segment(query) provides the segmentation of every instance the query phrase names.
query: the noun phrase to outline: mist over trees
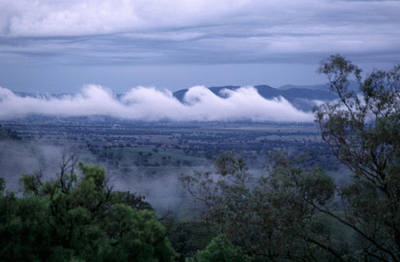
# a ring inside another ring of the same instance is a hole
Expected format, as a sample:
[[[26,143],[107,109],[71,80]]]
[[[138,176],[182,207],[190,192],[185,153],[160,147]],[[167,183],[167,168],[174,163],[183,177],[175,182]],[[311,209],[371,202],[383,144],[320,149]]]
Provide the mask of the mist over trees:
[[[56,179],[44,179],[40,173],[23,174],[20,178],[22,194],[7,191],[5,179],[0,179],[0,260],[9,261],[215,261],[400,261],[400,65],[388,71],[374,71],[363,79],[361,69],[340,55],[333,55],[321,63],[319,72],[328,76],[331,91],[339,98],[314,108],[315,122],[319,126],[323,140],[339,162],[346,166],[351,173],[345,183],[340,183],[325,170],[294,150],[280,148],[270,151],[266,174],[253,173],[244,157],[230,151],[221,154],[215,161],[214,170],[186,172],[180,176],[180,183],[198,204],[198,219],[187,219],[173,213],[157,214],[143,196],[113,189],[104,169],[98,166],[81,164],[73,155],[63,155]],[[138,157],[150,156],[169,152],[160,148],[154,151],[136,153]],[[105,153],[112,159],[121,151],[114,151],[110,149],[98,152]],[[160,165],[164,167],[162,160],[168,160],[167,155],[160,155]],[[148,167],[145,160],[138,168]],[[359,85],[359,90],[354,90],[354,81]]]
[[[321,127],[322,137],[339,161],[346,165],[353,173],[351,183],[340,188],[335,185],[333,180],[320,168],[305,167],[299,157],[280,151],[271,153],[271,168],[267,176],[259,178],[250,175],[242,159],[230,153],[223,155],[217,160],[215,173],[196,173],[182,177],[183,184],[194,197],[206,204],[208,210],[203,214],[203,218],[218,226],[218,232],[226,235],[235,246],[240,247],[243,253],[254,259],[263,258],[267,261],[400,261],[400,134],[400,66],[396,67],[387,72],[375,71],[362,82],[361,71],[358,67],[339,55],[334,55],[322,63],[319,71],[327,75],[331,84],[331,90],[337,93],[340,98],[336,101],[324,104],[315,109],[316,121]],[[349,90],[349,79],[357,80],[361,92]]]
[[[361,252],[363,256],[385,261],[400,261],[400,255],[400,122],[400,65],[389,71],[374,71],[362,82],[361,69],[339,55],[330,57],[321,67],[320,71],[328,76],[331,83],[331,89],[339,95],[339,102],[323,105],[316,110],[317,121],[320,125],[323,139],[341,162],[345,164],[354,174],[353,183],[339,191],[344,203],[345,212],[342,217],[323,211],[341,223],[355,231],[362,241]],[[350,77],[356,78],[360,85],[361,95],[348,90],[348,81]]]
[[[37,175],[22,175],[21,180],[24,190],[24,197],[20,198],[11,193],[3,194],[4,184],[1,180],[0,215],[0,240],[2,244],[0,248],[0,256],[2,261],[167,261],[172,261],[175,254],[168,241],[164,227],[156,220],[156,216],[151,207],[142,197],[126,192],[114,191],[108,186],[104,169],[95,166],[78,164],[82,175],[78,177],[75,171],[76,160],[72,156],[64,159],[58,178],[53,181],[41,181],[41,177]]]

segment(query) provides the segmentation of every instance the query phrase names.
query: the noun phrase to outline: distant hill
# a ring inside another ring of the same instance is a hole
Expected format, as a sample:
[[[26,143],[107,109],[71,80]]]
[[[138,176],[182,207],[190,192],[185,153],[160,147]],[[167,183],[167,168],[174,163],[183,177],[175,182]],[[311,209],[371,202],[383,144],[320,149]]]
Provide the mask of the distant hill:
[[[11,138],[8,132],[1,127],[1,124],[0,127],[0,140],[11,139]]]
[[[44,99],[59,98],[59,99],[64,97],[65,96],[69,94],[65,93],[56,94],[44,93],[31,93],[18,91],[14,91],[13,93],[20,97],[30,97]]]
[[[328,83],[324,84],[308,85],[284,85],[278,88],[281,90],[296,89],[302,89],[317,90],[321,90],[325,91],[329,90],[330,84]]]
[[[298,109],[305,111],[311,111],[314,106],[313,100],[326,101],[330,101],[337,98],[337,95],[329,91],[329,84],[324,85],[304,86],[285,85],[278,89],[267,85],[258,85],[254,87],[263,98],[271,100],[275,98],[282,97],[289,101],[292,105]],[[219,87],[210,87],[209,90],[219,97],[225,98],[221,91],[225,89],[232,90],[237,90],[241,86],[223,86]],[[184,102],[184,97],[188,89],[185,89],[174,92],[173,94],[179,101]]]
[[[328,83],[324,83],[326,84],[307,85],[285,85],[278,88],[280,90],[299,89],[317,90],[326,91],[330,90],[330,84]],[[349,90],[352,91],[358,92],[359,91],[359,87],[358,83],[352,80],[349,80]]]

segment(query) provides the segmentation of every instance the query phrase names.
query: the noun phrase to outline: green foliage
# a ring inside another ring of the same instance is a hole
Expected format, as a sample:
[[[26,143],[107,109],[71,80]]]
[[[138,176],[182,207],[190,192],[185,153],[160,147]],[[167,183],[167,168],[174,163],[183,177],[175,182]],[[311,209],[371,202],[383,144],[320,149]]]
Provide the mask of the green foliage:
[[[149,210],[153,210],[151,206],[148,202],[144,201],[146,197],[142,196],[133,194],[128,191],[112,191],[109,196],[111,202],[122,203],[134,209],[145,210],[143,209]]]
[[[41,184],[40,175],[32,175],[22,174],[20,178],[19,177],[20,184],[21,182],[23,186],[23,190],[25,194],[33,194],[37,195],[39,194],[39,190],[41,186]]]
[[[308,260],[316,257],[327,256],[335,257],[340,255],[331,250],[326,254],[329,247],[331,229],[323,224],[321,216],[314,213],[316,208],[324,205],[332,199],[334,195],[335,186],[332,180],[319,168],[306,169],[296,165],[295,160],[290,156],[281,152],[276,152],[271,159],[274,163],[267,177],[256,178],[248,173],[243,161],[230,152],[221,156],[216,163],[216,173],[197,173],[181,177],[183,184],[195,198],[205,203],[210,208],[203,214],[203,219],[219,225],[221,233],[225,234],[235,246],[239,246],[249,257],[274,259],[283,258],[294,260]]]
[[[211,242],[206,248],[205,250],[199,251],[197,253],[193,258],[186,260],[189,262],[193,261],[202,262],[240,262],[251,261],[243,254],[239,248],[233,246],[229,239],[225,235],[221,234],[214,238]]]
[[[108,261],[136,261],[140,262],[153,261],[172,261],[173,249],[169,246],[169,242],[165,236],[166,232],[164,228],[159,222],[155,220],[155,214],[148,210],[135,210],[123,204],[119,204],[113,210],[118,222],[116,225],[114,221],[113,229],[117,228],[120,229],[113,234],[117,233],[113,240],[115,244],[119,243],[108,256]]]
[[[248,168],[243,159],[235,157],[235,155],[233,151],[230,151],[223,153],[219,156],[215,162],[215,166],[217,170],[217,173],[222,175],[223,176],[230,175],[234,175],[237,173],[239,179],[241,175],[242,174],[249,169]]]
[[[40,175],[23,175],[20,180],[25,188],[24,197],[18,198],[11,194],[0,197],[0,242],[4,243],[0,248],[0,256],[2,261],[15,261],[20,260],[37,261],[172,261],[175,255],[166,236],[165,228],[157,221],[149,204],[142,201],[143,197],[138,197],[128,192],[112,192],[106,184],[105,170],[100,167],[78,164],[83,176],[78,177],[74,172],[74,163],[66,159],[57,180],[42,183]]]
[[[6,184],[5,183],[5,179],[2,177],[0,177],[0,193],[2,193],[5,189]]]
[[[79,163],[79,167],[82,171],[84,175],[84,176],[81,181],[82,182],[88,184],[93,184],[96,188],[100,189],[105,181],[105,171],[103,168],[94,166],[92,165],[85,166],[81,163]]]
[[[208,224],[201,221],[182,221],[177,220],[171,221],[166,226],[168,229],[168,237],[174,250],[180,255],[177,259],[177,261],[184,261],[188,257],[193,257],[198,250],[202,250],[206,248],[206,247],[215,235],[215,230],[209,228]]]
[[[400,116],[400,65],[388,71],[374,71],[362,80],[360,69],[339,55],[333,55],[321,65],[320,72],[327,75],[331,83],[331,89],[339,95],[339,101],[325,104],[316,109],[316,120],[320,125],[323,139],[328,145],[339,160],[346,165],[354,174],[354,182],[347,187],[341,189],[340,193],[344,201],[346,210],[345,217],[336,217],[342,223],[357,232],[361,242],[359,252],[362,257],[368,257],[383,261],[400,261]],[[356,79],[359,87],[359,93],[349,90],[349,80],[352,78]],[[330,211],[325,212],[335,217]]]
[[[46,211],[46,202],[41,198],[36,196],[27,198],[24,200],[17,198],[12,194],[8,194],[0,198],[0,235],[1,241],[0,256],[3,261],[12,261],[41,259],[49,248],[50,242],[50,233],[48,225],[42,222],[47,220]]]

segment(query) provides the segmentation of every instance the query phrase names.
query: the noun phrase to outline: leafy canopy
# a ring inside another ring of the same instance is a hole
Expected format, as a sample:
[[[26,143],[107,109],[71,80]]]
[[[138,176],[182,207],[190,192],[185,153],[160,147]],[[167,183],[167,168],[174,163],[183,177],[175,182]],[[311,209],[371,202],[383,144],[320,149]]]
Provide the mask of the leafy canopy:
[[[175,255],[166,236],[166,232],[163,226],[156,220],[155,215],[149,204],[143,201],[142,197],[126,192],[113,191],[107,186],[105,170],[96,166],[79,164],[79,168],[82,173],[79,177],[74,171],[75,162],[70,158],[66,158],[61,167],[61,172],[56,180],[42,183],[40,175],[24,175],[20,178],[24,188],[24,197],[20,198],[11,193],[0,196],[0,256],[2,261],[16,261],[20,260],[37,261],[172,261]]]
[[[362,246],[359,251],[366,257],[373,257],[378,260],[385,261],[400,261],[400,116],[400,65],[388,71],[377,70],[371,73],[363,81],[361,75],[361,69],[340,55],[333,55],[321,64],[319,71],[327,75],[330,81],[331,90],[337,93],[339,97],[337,101],[325,104],[316,109],[316,120],[319,124],[322,132],[322,137],[340,161],[346,165],[354,174],[354,180],[352,184],[339,191],[344,202],[346,210],[344,218],[335,217],[341,222],[355,231],[363,242]],[[349,89],[349,79],[355,79],[359,87],[358,93]]]

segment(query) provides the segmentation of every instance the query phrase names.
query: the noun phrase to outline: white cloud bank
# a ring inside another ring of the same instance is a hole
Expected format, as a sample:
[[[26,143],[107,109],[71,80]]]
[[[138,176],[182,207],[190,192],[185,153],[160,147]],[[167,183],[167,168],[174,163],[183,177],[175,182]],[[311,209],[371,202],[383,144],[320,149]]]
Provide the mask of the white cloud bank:
[[[178,101],[169,90],[161,91],[154,88],[138,87],[132,89],[118,98],[107,88],[97,85],[85,85],[81,92],[75,95],[66,95],[60,98],[52,97],[22,97],[5,88],[0,88],[0,119],[7,119],[35,114],[50,116],[59,116],[63,117],[100,115],[132,120],[156,121],[161,120],[186,121],[228,121],[243,120],[266,121],[295,122],[307,122],[313,120],[313,115],[298,110],[283,98],[276,98],[272,100],[268,100],[259,95],[255,87],[243,87],[236,90],[223,90],[226,98],[219,97],[203,86],[196,86],[189,89],[184,98],[185,104]]]

